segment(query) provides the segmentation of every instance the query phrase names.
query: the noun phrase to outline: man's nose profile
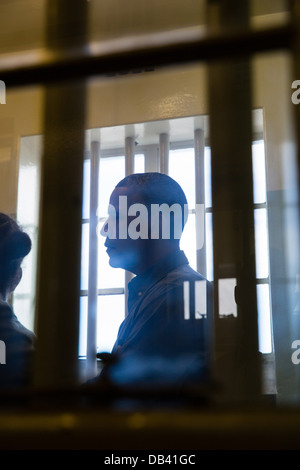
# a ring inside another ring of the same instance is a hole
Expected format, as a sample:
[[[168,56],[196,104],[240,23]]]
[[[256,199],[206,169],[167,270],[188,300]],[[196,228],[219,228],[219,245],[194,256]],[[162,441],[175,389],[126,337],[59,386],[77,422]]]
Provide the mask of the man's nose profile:
[[[110,220],[113,218],[109,215],[105,220],[101,227],[99,231],[99,234],[107,239],[116,239],[116,224],[115,220]]]
[[[99,232],[101,236],[106,237],[108,236],[108,216],[102,225]]]

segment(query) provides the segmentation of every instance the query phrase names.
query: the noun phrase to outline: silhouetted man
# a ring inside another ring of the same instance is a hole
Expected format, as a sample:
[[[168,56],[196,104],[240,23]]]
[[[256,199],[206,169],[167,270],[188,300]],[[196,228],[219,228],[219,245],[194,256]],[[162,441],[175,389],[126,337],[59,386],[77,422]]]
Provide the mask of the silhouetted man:
[[[106,237],[105,245],[111,266],[129,271],[136,276],[128,283],[128,314],[120,327],[112,353],[120,359],[110,370],[112,380],[119,384],[135,384],[160,385],[201,380],[207,376],[209,343],[207,317],[210,313],[210,285],[203,276],[191,268],[185,255],[180,249],[180,238],[187,219],[187,202],[184,192],[177,182],[165,174],[155,173],[131,174],[118,183],[111,195],[108,211],[108,218],[101,231],[102,235]]]

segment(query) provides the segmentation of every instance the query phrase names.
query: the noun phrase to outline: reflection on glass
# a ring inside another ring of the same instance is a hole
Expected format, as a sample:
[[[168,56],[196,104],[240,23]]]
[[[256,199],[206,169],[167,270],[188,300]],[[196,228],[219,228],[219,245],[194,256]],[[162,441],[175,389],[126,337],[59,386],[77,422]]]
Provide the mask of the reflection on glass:
[[[35,297],[36,261],[37,251],[38,229],[39,197],[40,178],[40,160],[42,149],[42,137],[38,135],[36,136],[22,137],[20,145],[20,153],[19,160],[20,164],[18,178],[17,220],[24,230],[30,236],[32,243],[32,250],[22,263],[22,271],[23,269],[22,281],[17,287],[14,293],[13,300],[14,310],[17,316],[26,327],[33,330],[34,324]]]
[[[228,316],[232,316],[237,317],[237,306],[235,300],[235,295],[234,295],[236,284],[236,279],[219,279],[218,291],[219,293],[219,316],[221,317]]]
[[[258,314],[259,336],[259,348],[260,352],[264,353],[268,353],[272,352],[271,317],[269,284],[258,284],[257,287],[257,294]]]
[[[170,152],[169,167],[169,175],[177,181],[180,185],[185,193],[188,203],[190,210],[195,208],[195,164],[194,149],[190,148],[185,149],[173,150]]]
[[[113,288],[124,289],[125,279],[124,270],[112,268],[109,264],[109,260],[104,244],[105,238],[100,235],[100,230],[107,216],[107,212],[110,196],[115,186],[125,175],[125,156],[100,156],[99,181],[99,197],[98,210],[99,224],[97,231],[99,236],[98,241],[98,288],[105,291]],[[104,292],[98,298],[98,325],[97,346],[100,351],[110,351],[117,335],[118,327],[124,317],[125,308],[123,294],[109,295]],[[90,159],[84,160],[83,187],[83,201],[82,216],[84,220],[82,227],[81,275],[81,291],[88,291],[89,257],[89,225],[88,221],[89,217],[90,189]],[[80,311],[80,341],[79,350],[81,356],[85,356],[86,352],[87,316],[87,295],[81,296]],[[136,154],[134,160],[134,172],[139,173],[144,172],[145,166],[144,154]]]
[[[82,224],[82,237],[81,258],[81,290],[86,290],[88,287],[88,276],[89,254],[89,223],[86,223]]]
[[[143,154],[137,154],[135,155],[134,164],[134,172],[137,173],[141,173],[145,172],[145,159]]]
[[[32,136],[22,138],[21,143],[17,214],[19,221],[29,233],[35,244],[37,237],[39,188],[39,169],[41,154],[42,136]],[[170,150],[169,163],[169,174],[180,183],[187,195],[190,210],[195,209],[195,157],[194,148],[190,147],[183,149]],[[105,155],[100,157],[99,186],[99,222],[101,226],[107,215],[107,207],[110,195],[116,183],[125,176],[125,157],[121,155],[109,156]],[[34,307],[35,255],[34,249],[24,262],[23,267],[24,271],[22,283],[18,286],[14,296],[14,302],[17,315],[22,317],[23,322],[27,327],[32,328]],[[83,197],[82,216],[81,290],[88,290],[89,232],[90,160],[86,159],[84,163]],[[269,273],[268,250],[268,224],[266,207],[259,207],[254,209],[255,226],[256,256],[257,278],[267,280]],[[211,206],[211,161],[210,148],[205,147],[204,161],[205,169],[205,204],[207,209],[205,223],[206,234],[205,243],[207,266],[207,278],[213,281],[213,249],[212,236],[213,232]],[[252,152],[253,158],[254,204],[266,204],[266,178],[264,141],[253,142]],[[110,267],[104,245],[104,238],[99,236],[98,289],[124,288],[125,279],[123,270]],[[266,296],[262,297],[262,291],[266,292],[267,286],[258,285],[259,297],[258,301],[260,346],[264,350],[269,350],[271,342],[270,311],[270,305]],[[195,215],[190,212],[188,222],[185,228],[181,242],[181,247],[185,252],[192,267],[196,269],[196,254]],[[232,311],[232,289],[228,291],[228,299],[225,298],[227,291],[223,289],[222,300],[222,315]],[[134,161],[134,172],[140,173],[145,171],[145,159],[144,154],[136,154]],[[121,295],[117,296],[105,296],[105,304],[119,301],[123,313],[124,307]],[[114,332],[107,331],[107,335],[113,335],[107,340],[111,345],[116,336]],[[86,302],[87,298],[82,297],[81,302],[82,307]],[[103,311],[99,308],[99,319]],[[80,336],[85,336],[82,331]],[[229,301],[230,307],[226,307]]]
[[[209,147],[205,147],[204,161],[205,179],[205,202],[206,208],[212,207],[212,200],[211,171],[211,151]]]
[[[84,219],[88,219],[89,217],[90,193],[90,161],[89,159],[84,161],[83,172],[83,199],[82,214],[82,218]]]
[[[100,158],[99,183],[99,192],[98,215],[100,217],[107,217],[107,210],[110,196],[115,186],[125,175],[125,156],[119,157],[110,157]]]
[[[189,216],[180,241],[180,247],[185,253],[190,263],[191,267],[196,270],[197,268],[196,251],[196,247],[195,224],[195,214],[189,214]]]
[[[183,302],[184,316],[185,320],[190,320],[192,316],[196,319],[207,318],[207,282],[204,280],[200,280],[193,282],[193,298],[191,299],[190,293],[191,285],[190,281],[183,281]],[[194,311],[192,310],[191,305],[194,307]]]
[[[255,233],[256,257],[256,274],[258,278],[267,278],[269,274],[268,247],[267,209],[257,209],[254,211]]]
[[[125,316],[125,306],[124,295],[103,295],[99,297],[98,306],[98,310],[97,341],[98,350],[102,352],[111,352],[113,346],[116,339],[119,327]]]
[[[99,181],[99,208],[98,213],[99,217],[106,217],[109,200],[110,195],[114,187],[125,175],[125,156],[118,156],[116,157],[110,157],[100,158]],[[90,188],[90,159],[86,159],[84,162],[83,177],[83,204],[82,215],[83,219],[89,218]],[[140,155],[135,155],[135,163],[134,172],[144,172],[145,163],[144,162],[144,155],[138,154]]]
[[[207,278],[209,281],[213,281],[213,271],[214,273],[213,266],[213,220],[212,213],[207,213],[206,216],[206,260]]]
[[[105,239],[103,238],[99,240],[98,251],[99,249],[98,268],[98,284],[99,288],[103,289],[108,288],[117,288],[124,287],[124,270],[117,268],[112,268],[109,264],[109,260],[104,243]]]
[[[80,357],[84,357],[86,356],[87,344],[87,307],[88,301],[87,296],[85,296],[80,298],[80,312],[79,333],[79,342],[78,353]]]
[[[31,315],[34,305],[33,307],[32,301],[28,295],[26,296],[22,296],[16,295],[14,298],[14,312],[16,315],[19,321],[26,327],[32,330],[33,330],[33,321],[29,321],[31,320]]]
[[[254,202],[255,204],[262,203],[266,203],[266,172],[265,161],[264,142],[260,141],[253,143],[252,148],[253,175],[253,180]]]
[[[98,309],[97,332],[97,350],[101,352],[111,352],[113,346],[117,335],[120,324],[124,320],[125,312],[124,295],[102,295],[98,297]],[[80,325],[79,330],[80,334],[79,339],[79,357],[86,357],[87,339],[87,313],[88,299],[86,295],[80,299]]]

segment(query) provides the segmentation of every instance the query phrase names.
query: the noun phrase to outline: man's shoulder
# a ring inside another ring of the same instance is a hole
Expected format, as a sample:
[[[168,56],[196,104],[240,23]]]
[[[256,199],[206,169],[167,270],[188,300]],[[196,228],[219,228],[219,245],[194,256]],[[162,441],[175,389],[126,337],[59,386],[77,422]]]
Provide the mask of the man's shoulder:
[[[0,332],[1,338],[7,344],[33,344],[35,341],[35,335],[32,331],[28,329],[19,321],[17,317],[14,313],[10,305],[6,304],[0,304]]]
[[[187,281],[195,282],[198,281],[204,281],[208,282],[206,278],[200,273],[196,271],[188,264],[184,264],[184,265],[179,266],[173,270],[168,273],[167,274],[163,280],[163,281],[176,284],[182,284],[182,282]]]
[[[211,290],[211,284],[203,275],[196,271],[188,264],[184,265],[181,265],[170,271],[156,283],[151,287],[148,293],[152,300],[157,299],[162,299],[165,297],[169,299],[170,295],[177,299],[179,295],[183,295],[187,285],[190,290],[193,285],[196,290],[200,289],[201,293],[203,288],[208,292],[212,291]]]

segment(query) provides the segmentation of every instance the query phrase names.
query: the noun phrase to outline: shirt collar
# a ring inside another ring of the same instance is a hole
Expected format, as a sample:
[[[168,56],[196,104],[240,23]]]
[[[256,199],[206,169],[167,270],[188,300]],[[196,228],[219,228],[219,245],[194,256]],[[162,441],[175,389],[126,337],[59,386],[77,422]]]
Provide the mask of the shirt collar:
[[[0,301],[0,311],[1,309],[0,316],[0,320],[4,318],[4,315],[13,316],[15,316],[11,307],[8,302],[2,299]]]
[[[142,274],[136,276],[129,282],[128,287],[130,294],[134,294],[143,291],[151,285],[157,282],[164,277],[171,271],[182,265],[189,263],[183,251],[177,250],[169,254],[159,262],[151,267],[146,271]]]

